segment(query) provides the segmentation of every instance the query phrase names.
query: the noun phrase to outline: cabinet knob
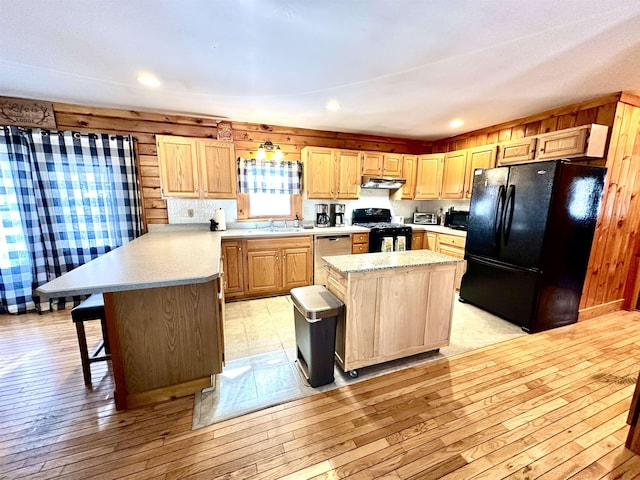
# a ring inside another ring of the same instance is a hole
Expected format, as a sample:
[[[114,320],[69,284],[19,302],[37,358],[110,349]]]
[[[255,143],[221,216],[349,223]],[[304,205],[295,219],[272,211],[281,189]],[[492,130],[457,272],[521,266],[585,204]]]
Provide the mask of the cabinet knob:
[[[243,249],[240,247],[238,247],[238,250],[240,251]]]

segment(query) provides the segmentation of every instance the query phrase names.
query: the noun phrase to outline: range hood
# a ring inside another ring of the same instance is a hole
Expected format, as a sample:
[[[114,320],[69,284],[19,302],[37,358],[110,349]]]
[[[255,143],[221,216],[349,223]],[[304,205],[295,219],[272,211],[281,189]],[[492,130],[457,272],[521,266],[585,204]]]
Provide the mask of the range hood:
[[[384,189],[393,190],[397,189],[402,188],[406,181],[405,179],[401,178],[395,178],[376,176],[363,176],[362,181],[361,188],[378,189]]]

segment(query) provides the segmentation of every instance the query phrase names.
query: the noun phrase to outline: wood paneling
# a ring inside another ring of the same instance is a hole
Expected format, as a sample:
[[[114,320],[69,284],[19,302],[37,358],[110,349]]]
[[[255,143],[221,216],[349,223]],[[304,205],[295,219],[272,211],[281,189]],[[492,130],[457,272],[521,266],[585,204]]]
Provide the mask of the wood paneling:
[[[126,134],[131,134],[137,139],[140,165],[146,167],[140,172],[145,201],[145,211],[147,223],[168,223],[166,201],[161,200],[155,134],[217,139],[217,119],[212,117],[191,115],[168,114],[95,107],[60,103],[53,103],[58,129],[85,132],[100,132]],[[237,156],[254,156],[259,144],[269,140],[280,145],[286,160],[299,160],[301,149],[308,146],[414,154],[429,153],[431,149],[431,142],[396,138],[306,129],[293,127],[237,122],[232,122],[234,142]],[[146,200],[157,200],[150,203]]]
[[[632,478],[640,472],[640,457],[623,448],[629,427],[625,424],[640,361],[640,313],[621,312],[534,335],[529,335],[446,359],[439,360],[204,427],[192,431],[193,396],[123,412],[114,411],[111,395],[114,386],[107,362],[92,365],[93,389],[84,388],[73,325],[67,310],[43,315],[0,316],[0,445],[1,451],[0,476],[4,478],[116,479],[201,478],[331,478],[436,478],[444,480],[515,478]],[[90,342],[96,342],[99,336],[99,325],[87,325]]]

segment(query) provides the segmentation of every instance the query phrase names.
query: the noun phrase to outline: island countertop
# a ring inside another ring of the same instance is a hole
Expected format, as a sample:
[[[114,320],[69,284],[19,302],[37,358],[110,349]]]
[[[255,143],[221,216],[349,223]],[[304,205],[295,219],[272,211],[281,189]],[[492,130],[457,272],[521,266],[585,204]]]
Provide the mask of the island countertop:
[[[343,255],[322,257],[327,263],[341,273],[350,273],[389,269],[457,263],[465,261],[460,259],[428,250],[413,250],[411,251],[375,253],[371,253],[356,255]]]
[[[218,232],[202,231],[174,231],[163,233],[148,233],[109,252],[37,288],[37,292],[43,296],[52,297],[83,295],[101,292],[112,292],[209,282],[220,275],[220,236]]]

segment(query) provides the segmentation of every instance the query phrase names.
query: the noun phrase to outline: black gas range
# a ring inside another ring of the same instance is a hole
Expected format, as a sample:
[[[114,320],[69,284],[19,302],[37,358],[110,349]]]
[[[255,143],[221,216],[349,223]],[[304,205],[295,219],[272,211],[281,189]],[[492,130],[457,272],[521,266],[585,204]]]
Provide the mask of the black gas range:
[[[380,208],[364,208],[362,209],[354,209],[352,215],[352,224],[369,229],[369,252],[393,251],[402,250],[411,250],[411,244],[412,228],[403,224],[395,223],[391,223],[391,213],[390,209]]]

